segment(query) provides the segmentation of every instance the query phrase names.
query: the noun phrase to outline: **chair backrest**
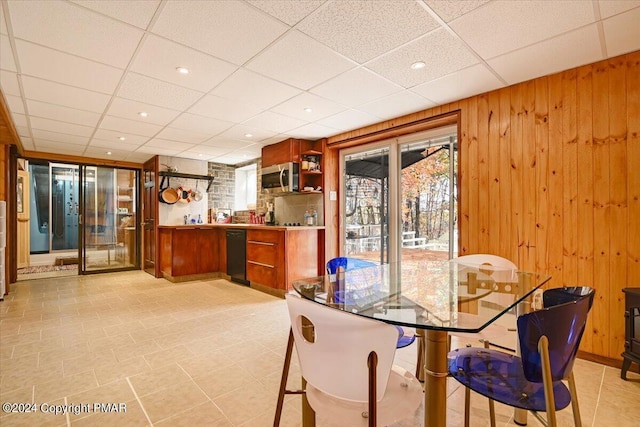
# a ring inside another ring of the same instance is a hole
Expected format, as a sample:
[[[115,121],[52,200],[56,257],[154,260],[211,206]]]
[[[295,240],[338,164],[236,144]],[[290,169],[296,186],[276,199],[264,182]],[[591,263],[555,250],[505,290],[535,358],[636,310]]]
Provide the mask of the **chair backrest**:
[[[378,357],[377,374],[377,397],[379,401],[383,397],[391,370],[399,332],[391,325],[345,312],[294,296],[286,295],[296,349],[299,359],[302,375],[311,385],[325,393],[341,399],[364,402],[368,401],[368,356],[371,351],[375,351]],[[303,317],[313,325],[314,335],[313,342],[308,341],[303,334]]]
[[[340,267],[345,271],[369,267],[377,265],[377,264],[373,262],[355,258],[341,257],[337,257],[328,261],[326,266],[328,274],[336,274],[336,273]]]
[[[564,287],[562,288],[554,288],[543,291],[543,307],[547,308],[556,305],[567,303],[583,297],[589,297],[589,309],[592,306],[595,293],[591,287]]]
[[[584,330],[595,292],[592,288],[569,288],[563,291],[554,289],[546,291],[556,296],[563,292],[562,298],[556,298],[557,304],[519,316],[517,320],[517,324],[523,368],[525,376],[530,382],[542,382],[542,374],[541,357],[538,351],[538,342],[543,335],[547,337],[549,351],[552,380],[556,381],[567,378],[571,372]]]

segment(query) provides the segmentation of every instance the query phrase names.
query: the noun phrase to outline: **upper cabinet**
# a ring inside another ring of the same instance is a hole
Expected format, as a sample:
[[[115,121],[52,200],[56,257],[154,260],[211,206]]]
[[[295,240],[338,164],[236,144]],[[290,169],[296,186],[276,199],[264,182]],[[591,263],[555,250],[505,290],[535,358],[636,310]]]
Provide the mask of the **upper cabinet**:
[[[323,164],[322,159],[323,155],[322,146],[320,141],[315,142],[307,141],[303,141],[301,144],[301,154],[300,177],[299,188],[301,193],[318,193],[322,192],[323,179],[322,176]]]
[[[262,167],[266,167],[291,162],[300,163],[300,148],[302,142],[309,142],[298,139],[290,138],[275,144],[269,145],[262,148]]]

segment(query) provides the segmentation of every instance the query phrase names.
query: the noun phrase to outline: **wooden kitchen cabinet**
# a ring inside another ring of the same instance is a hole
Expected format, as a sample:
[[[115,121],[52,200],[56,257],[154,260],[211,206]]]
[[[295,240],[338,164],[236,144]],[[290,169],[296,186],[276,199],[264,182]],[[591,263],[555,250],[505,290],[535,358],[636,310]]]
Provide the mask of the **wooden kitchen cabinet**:
[[[181,279],[186,280],[189,276],[218,273],[220,269],[219,236],[220,230],[195,227],[168,227],[159,229],[160,249],[160,269],[163,276],[168,279],[176,281]]]
[[[301,143],[309,141],[300,140],[299,139],[290,138],[275,144],[268,145],[262,148],[262,167],[266,167],[291,162],[300,163],[300,151]]]
[[[281,230],[247,230],[247,278],[250,282],[265,286],[274,289],[283,289],[284,281],[284,254],[283,256],[285,231]]]
[[[318,230],[299,228],[300,229],[274,230],[247,230],[247,278],[251,283],[251,287],[268,288],[269,292],[281,296],[290,289],[293,280],[316,276],[318,272]]]

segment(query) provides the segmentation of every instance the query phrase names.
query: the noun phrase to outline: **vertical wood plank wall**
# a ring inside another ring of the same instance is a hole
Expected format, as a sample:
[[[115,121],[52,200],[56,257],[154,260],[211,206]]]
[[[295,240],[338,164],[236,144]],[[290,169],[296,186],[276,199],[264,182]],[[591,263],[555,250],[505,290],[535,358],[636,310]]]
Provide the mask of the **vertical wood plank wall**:
[[[640,51],[522,83],[329,138],[325,157],[333,167],[325,180],[325,189],[337,189],[337,170],[340,142],[455,110],[460,113],[460,253],[490,252],[509,258],[522,268],[548,271],[554,277],[547,287],[586,285],[596,288],[596,298],[581,348],[586,353],[619,360],[624,340],[624,296],[621,290],[626,287],[640,287]],[[337,227],[329,227],[326,240],[337,250]],[[337,208],[329,216],[337,226]]]

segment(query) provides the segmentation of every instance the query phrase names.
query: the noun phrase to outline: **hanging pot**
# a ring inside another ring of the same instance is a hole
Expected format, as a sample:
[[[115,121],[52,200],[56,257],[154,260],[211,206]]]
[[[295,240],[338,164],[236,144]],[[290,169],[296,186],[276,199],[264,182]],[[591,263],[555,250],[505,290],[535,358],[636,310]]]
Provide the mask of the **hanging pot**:
[[[179,199],[180,198],[178,192],[174,189],[167,186],[166,188],[160,189],[158,198],[160,202],[167,204],[175,204]]]
[[[181,187],[180,186],[177,190],[178,198],[179,198],[179,202],[184,203],[190,203],[192,199],[192,190],[187,188]]]
[[[201,201],[203,197],[203,193],[198,190],[198,182],[196,182],[196,187],[195,191],[192,192],[192,199],[197,202]]]

